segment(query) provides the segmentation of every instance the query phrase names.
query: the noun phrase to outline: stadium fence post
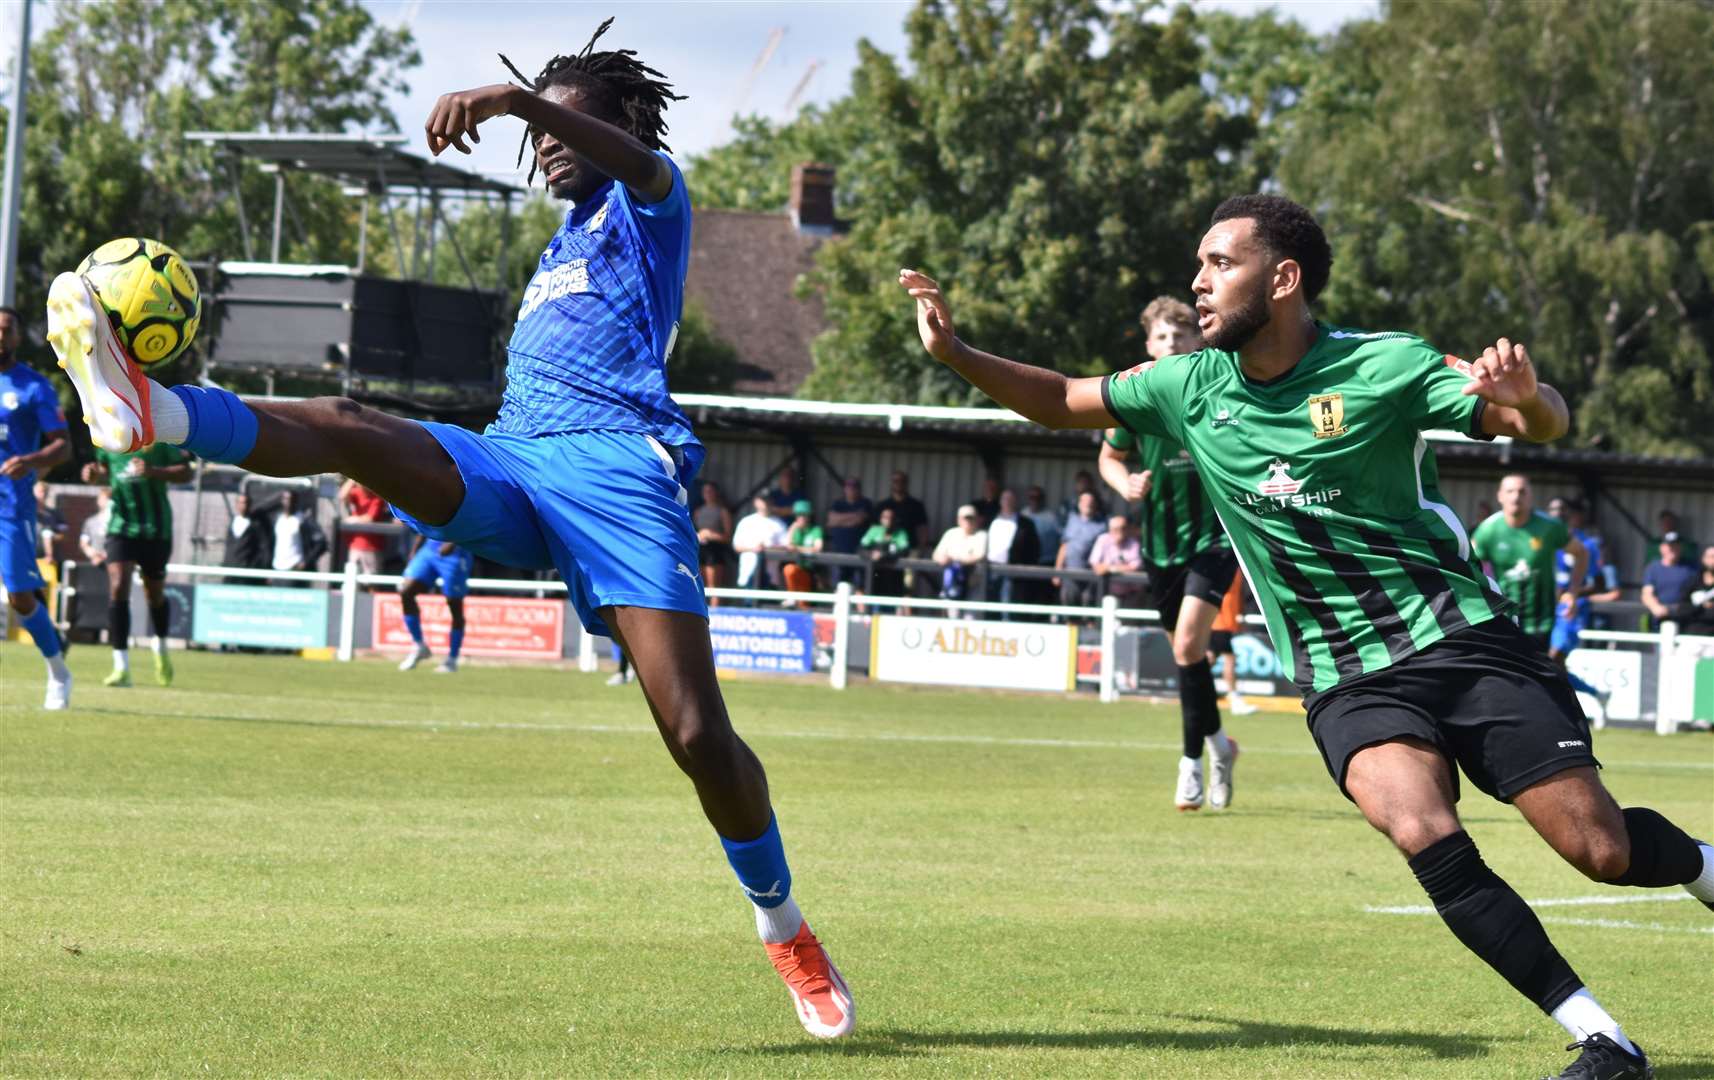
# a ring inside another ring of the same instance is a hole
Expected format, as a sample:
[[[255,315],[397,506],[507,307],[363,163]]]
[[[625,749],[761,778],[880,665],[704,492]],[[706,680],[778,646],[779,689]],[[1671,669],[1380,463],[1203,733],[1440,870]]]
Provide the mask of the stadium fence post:
[[[1117,596],[1108,595],[1103,598],[1101,608],[1101,622],[1100,647],[1101,665],[1099,687],[1099,699],[1103,704],[1117,701],[1116,644],[1119,621],[1117,616],[1119,605]]]
[[[1678,628],[1673,620],[1662,621],[1659,628],[1656,716],[1656,732],[1660,735],[1672,735],[1676,733],[1678,723],[1669,692],[1675,672],[1673,659],[1676,653]]]
[[[847,684],[847,665],[849,645],[849,625],[852,590],[850,582],[842,581],[837,584],[832,609],[834,620],[834,631],[830,677],[831,689],[844,690]]]
[[[585,629],[579,627],[579,642],[578,665],[580,672],[591,673],[598,671],[598,660],[595,643],[595,637]]]
[[[357,601],[358,595],[358,565],[355,559],[349,559],[344,567],[340,590],[341,596],[341,608],[339,638],[337,656],[340,661],[347,662],[353,660]]]

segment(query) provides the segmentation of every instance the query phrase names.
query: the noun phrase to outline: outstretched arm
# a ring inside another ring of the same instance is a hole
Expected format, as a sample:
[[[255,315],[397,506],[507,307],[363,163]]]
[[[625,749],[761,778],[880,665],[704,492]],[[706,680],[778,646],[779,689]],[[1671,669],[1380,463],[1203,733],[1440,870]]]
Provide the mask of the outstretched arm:
[[[1052,370],[1018,362],[973,349],[956,337],[948,304],[937,282],[918,271],[905,269],[900,272],[899,283],[916,302],[919,335],[927,352],[1000,404],[1048,428],[1109,428],[1117,423],[1104,404],[1101,378],[1070,378]]]
[[[449,146],[470,154],[466,139],[479,143],[478,126],[487,120],[506,114],[521,118],[535,130],[548,133],[571,150],[584,156],[602,173],[622,183],[643,201],[651,204],[665,199],[672,189],[672,171],[656,153],[631,134],[607,122],[555,102],[517,85],[502,83],[446,94],[439,97],[424,128],[431,153],[437,157]]]
[[[1489,403],[1482,416],[1483,431],[1489,435],[1503,435],[1538,443],[1552,441],[1564,435],[1569,427],[1569,413],[1563,398],[1554,388],[1538,381],[1533,363],[1524,345],[1502,338],[1471,364],[1471,381],[1463,390],[1463,394],[1480,396]]]

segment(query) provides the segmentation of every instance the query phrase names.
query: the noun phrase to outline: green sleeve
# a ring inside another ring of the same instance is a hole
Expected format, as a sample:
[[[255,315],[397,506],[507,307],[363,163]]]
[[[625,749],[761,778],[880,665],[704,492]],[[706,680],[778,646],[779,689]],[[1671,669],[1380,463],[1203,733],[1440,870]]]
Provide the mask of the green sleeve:
[[[1128,429],[1122,426],[1109,429],[1105,437],[1105,444],[1125,453],[1134,449],[1137,440],[1135,435]]]
[[[1171,357],[1161,361],[1145,363],[1107,376],[1101,383],[1104,405],[1120,426],[1135,434],[1162,436],[1176,439],[1180,437],[1175,425],[1180,418],[1180,403],[1183,379],[1190,366],[1191,357]]]
[[[1468,363],[1443,352],[1420,339],[1408,338],[1401,341],[1396,355],[1387,357],[1386,366],[1391,376],[1391,396],[1405,419],[1418,430],[1445,429],[1460,432],[1477,439],[1491,439],[1481,430],[1481,416],[1486,404],[1480,397],[1462,393],[1469,380]]]

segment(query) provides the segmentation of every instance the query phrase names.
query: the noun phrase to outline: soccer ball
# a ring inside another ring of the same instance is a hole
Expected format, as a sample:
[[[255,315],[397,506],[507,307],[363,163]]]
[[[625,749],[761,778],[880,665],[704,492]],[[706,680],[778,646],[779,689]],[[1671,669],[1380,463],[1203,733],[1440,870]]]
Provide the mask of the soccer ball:
[[[132,237],[109,241],[88,255],[76,269],[87,280],[107,315],[118,339],[140,365],[162,364],[180,355],[194,338],[200,323],[201,307],[199,286],[192,271],[177,252],[156,240]]]

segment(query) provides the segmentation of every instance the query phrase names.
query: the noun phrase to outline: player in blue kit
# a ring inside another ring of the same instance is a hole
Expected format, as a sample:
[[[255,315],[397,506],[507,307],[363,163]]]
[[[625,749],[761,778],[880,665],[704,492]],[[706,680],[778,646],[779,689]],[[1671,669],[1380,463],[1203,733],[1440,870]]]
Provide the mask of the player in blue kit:
[[[63,658],[63,644],[39,592],[46,585],[37,568],[37,510],[33,486],[36,474],[65,460],[70,452],[65,419],[52,383],[17,358],[16,352],[22,341],[22,319],[14,308],[0,306],[0,584],[4,584],[9,605],[46,660],[48,672],[44,708],[55,710],[68,708],[72,679]]]
[[[679,168],[665,155],[663,109],[676,98],[662,76],[626,50],[596,51],[607,20],[578,54],[553,58],[536,78],[443,95],[425,125],[430,151],[467,150],[483,122],[506,115],[521,118],[550,193],[572,204],[525,293],[509,347],[508,381],[498,419],[481,436],[454,426],[403,420],[339,397],[293,402],[245,401],[217,388],[155,385],[117,348],[81,277],[63,273],[50,291],[50,336],[72,376],[98,444],[128,447],[161,440],[268,476],[344,473],[380,493],[417,532],[513,567],[557,569],[587,630],[617,638],[631,658],[666,746],[691,783],[753,908],[760,935],[807,1031],[830,1039],[851,1031],[855,1011],[846,985],[797,907],[762,765],[733,731],[716,680],[687,493],[705,452],[667,389],[666,369],[680,317],[691,227],[691,204]]]
[[[448,606],[451,623],[447,655],[435,669],[438,674],[455,674],[465,631],[464,599],[469,590],[468,582],[472,561],[469,553],[449,542],[434,542],[418,536],[417,546],[402,575],[406,580],[399,591],[403,621],[414,642],[413,650],[399,665],[400,671],[409,671],[432,655],[423,634],[417,596],[438,583]]]

